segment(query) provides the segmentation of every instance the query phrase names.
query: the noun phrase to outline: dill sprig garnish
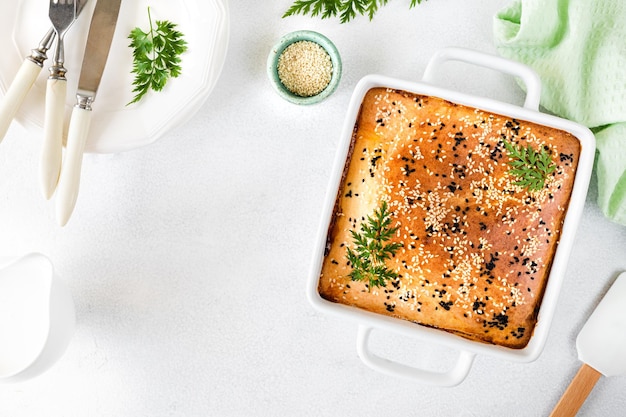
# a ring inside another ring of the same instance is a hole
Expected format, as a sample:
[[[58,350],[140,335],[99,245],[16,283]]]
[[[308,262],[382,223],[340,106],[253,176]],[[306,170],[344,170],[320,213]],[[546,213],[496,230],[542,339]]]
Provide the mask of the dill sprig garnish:
[[[368,290],[377,286],[385,287],[387,280],[393,280],[397,278],[398,274],[386,266],[385,261],[394,256],[398,249],[402,247],[402,243],[387,243],[396,231],[397,227],[390,227],[392,219],[386,202],[383,201],[379,209],[375,210],[372,216],[367,216],[366,220],[361,223],[359,232],[351,230],[354,246],[354,250],[348,247],[346,257],[352,267],[349,277],[354,281],[366,281],[369,285]]]
[[[555,171],[556,165],[552,162],[551,155],[544,147],[538,152],[528,144],[526,147],[522,146],[516,146],[505,139],[503,139],[504,146],[508,152],[511,159],[509,162],[512,168],[509,172],[519,178],[514,184],[526,188],[531,191],[539,191],[545,186],[545,182],[549,176]]]
[[[334,17],[338,15],[341,23],[345,23],[355,18],[357,14],[362,15],[367,15],[371,21],[379,8],[387,4],[389,0],[296,0],[288,10],[284,14],[282,18],[299,14],[305,15],[309,14],[313,17],[319,16],[323,19]],[[412,8],[423,1],[421,0],[411,0],[409,8]]]
[[[177,25],[169,21],[156,20],[153,25],[149,6],[148,8],[149,31],[145,32],[138,27],[134,28],[128,36],[131,41],[130,46],[133,50],[133,68],[131,72],[135,74],[133,83],[135,96],[129,104],[139,101],[149,90],[160,91],[164,88],[169,78],[176,78],[181,74],[180,55],[187,50],[187,43],[183,38],[183,34],[176,29]]]

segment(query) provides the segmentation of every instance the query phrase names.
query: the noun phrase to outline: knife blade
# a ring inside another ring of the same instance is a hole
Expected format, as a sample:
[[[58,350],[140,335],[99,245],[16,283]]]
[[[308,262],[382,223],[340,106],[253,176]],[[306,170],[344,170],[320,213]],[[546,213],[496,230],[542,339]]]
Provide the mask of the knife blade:
[[[62,164],[57,190],[56,203],[57,222],[62,226],[66,224],[73,212],[77,200],[82,166],[83,155],[92,116],[92,105],[95,100],[106,65],[121,5],[121,0],[98,0],[94,10],[89,31],[76,94],[77,102],[72,111],[69,125],[65,157]]]

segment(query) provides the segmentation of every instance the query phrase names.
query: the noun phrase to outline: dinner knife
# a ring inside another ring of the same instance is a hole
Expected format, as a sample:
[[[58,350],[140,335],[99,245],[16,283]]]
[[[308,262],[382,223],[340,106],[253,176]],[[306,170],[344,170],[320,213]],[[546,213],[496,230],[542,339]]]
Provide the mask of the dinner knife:
[[[88,134],[92,116],[92,105],[95,99],[105,68],[116,25],[121,4],[121,0],[98,0],[94,10],[88,35],[76,96],[77,102],[72,111],[69,125],[65,157],[62,164],[57,191],[56,202],[57,221],[62,227],[66,224],[71,216],[77,201],[84,149]]]

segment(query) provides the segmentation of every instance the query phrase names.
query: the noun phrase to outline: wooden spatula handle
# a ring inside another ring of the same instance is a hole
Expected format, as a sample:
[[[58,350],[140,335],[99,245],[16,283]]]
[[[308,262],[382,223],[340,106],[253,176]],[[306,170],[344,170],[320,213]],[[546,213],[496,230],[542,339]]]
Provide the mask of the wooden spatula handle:
[[[550,417],[574,417],[578,411],[602,374],[587,364],[583,364],[557,404],[550,415]]]

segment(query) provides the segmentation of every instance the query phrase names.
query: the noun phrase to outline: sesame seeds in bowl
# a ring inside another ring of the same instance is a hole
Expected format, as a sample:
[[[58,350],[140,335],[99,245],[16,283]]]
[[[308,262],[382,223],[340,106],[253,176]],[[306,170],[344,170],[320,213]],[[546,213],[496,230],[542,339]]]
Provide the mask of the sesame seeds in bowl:
[[[272,49],[268,58],[268,75],[275,89],[281,97],[295,104],[313,104],[321,102],[335,91],[341,77],[342,66],[339,54],[334,44],[326,37],[316,32],[303,30],[290,33],[282,37]]]

